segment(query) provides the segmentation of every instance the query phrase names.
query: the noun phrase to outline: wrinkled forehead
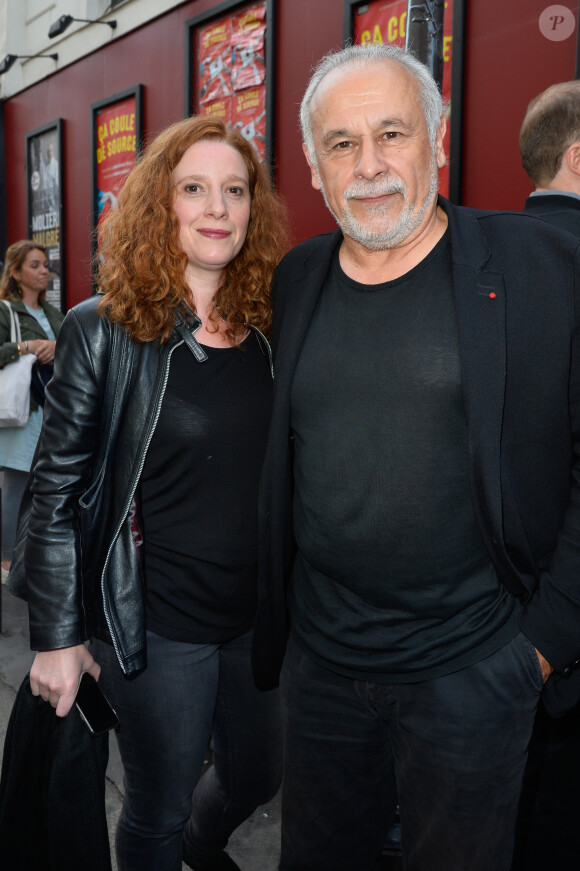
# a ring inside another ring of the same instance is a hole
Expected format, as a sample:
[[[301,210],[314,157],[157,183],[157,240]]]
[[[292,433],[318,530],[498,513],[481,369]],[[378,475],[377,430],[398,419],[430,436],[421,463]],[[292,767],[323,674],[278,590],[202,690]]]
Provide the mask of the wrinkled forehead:
[[[388,58],[363,66],[346,65],[332,69],[322,80],[313,95],[310,107],[313,133],[317,134],[329,124],[350,127],[350,121],[363,113],[369,121],[378,123],[387,118],[403,118],[414,127],[427,127],[418,81],[409,70],[397,61]]]
[[[321,156],[328,140],[338,136],[353,137],[387,129],[403,129],[415,135],[428,137],[427,124],[418,83],[415,77],[405,66],[391,59],[385,59],[368,64],[352,66],[346,65],[331,70],[320,83],[313,96],[310,108],[313,155]]]

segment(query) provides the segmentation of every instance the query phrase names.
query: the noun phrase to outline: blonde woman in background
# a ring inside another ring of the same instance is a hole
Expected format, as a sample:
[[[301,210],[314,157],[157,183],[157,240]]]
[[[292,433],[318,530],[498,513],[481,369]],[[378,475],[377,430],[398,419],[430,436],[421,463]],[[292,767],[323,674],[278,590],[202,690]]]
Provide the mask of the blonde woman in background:
[[[19,319],[22,341],[18,344],[10,340],[10,317],[6,305],[0,305],[0,369],[9,366],[25,354],[35,354],[40,364],[51,366],[54,357],[56,337],[63,319],[62,312],[46,301],[45,297],[50,275],[46,247],[31,240],[21,240],[10,245],[6,253],[0,285],[0,299],[7,300]],[[18,510],[42,424],[43,410],[35,394],[31,390],[29,422],[23,427],[0,428],[0,465],[4,470],[2,489],[2,580],[6,579],[12,556]]]

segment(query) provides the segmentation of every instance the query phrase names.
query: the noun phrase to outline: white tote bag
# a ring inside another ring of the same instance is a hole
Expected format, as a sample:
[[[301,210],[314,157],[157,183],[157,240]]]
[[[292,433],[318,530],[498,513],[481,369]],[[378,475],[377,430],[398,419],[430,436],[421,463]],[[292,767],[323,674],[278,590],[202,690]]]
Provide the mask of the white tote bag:
[[[19,357],[17,361],[8,364],[0,369],[0,427],[24,427],[28,421],[30,410],[30,388],[32,367],[36,361],[36,354],[27,354]],[[19,319],[8,302],[4,300],[0,300],[8,308],[10,315],[10,342],[21,342]]]

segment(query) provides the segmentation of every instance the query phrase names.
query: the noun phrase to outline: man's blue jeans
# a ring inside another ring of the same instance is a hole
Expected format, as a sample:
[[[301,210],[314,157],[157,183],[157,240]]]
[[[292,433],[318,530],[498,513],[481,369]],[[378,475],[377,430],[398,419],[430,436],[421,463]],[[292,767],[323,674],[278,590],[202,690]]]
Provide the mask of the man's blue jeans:
[[[132,680],[124,679],[111,645],[94,640],[91,650],[102,668],[100,684],[118,713],[120,722],[117,737],[125,772],[125,797],[116,837],[118,871],[181,871],[182,855],[188,863],[200,867],[224,848],[231,833],[257,806],[270,800],[280,786],[282,753],[278,692],[258,692],[252,680],[250,658],[251,633],[224,644],[189,644],[168,640],[147,632],[148,668]],[[199,778],[211,735],[213,766]]]
[[[412,684],[378,684],[343,677],[317,664],[291,640],[284,663],[281,686],[286,752],[282,804],[282,842],[281,871],[375,871],[379,866],[385,832],[392,815],[399,790],[404,871],[506,871],[510,866],[515,822],[529,738],[542,685],[541,668],[533,646],[521,633],[496,653],[470,667],[444,677]]]

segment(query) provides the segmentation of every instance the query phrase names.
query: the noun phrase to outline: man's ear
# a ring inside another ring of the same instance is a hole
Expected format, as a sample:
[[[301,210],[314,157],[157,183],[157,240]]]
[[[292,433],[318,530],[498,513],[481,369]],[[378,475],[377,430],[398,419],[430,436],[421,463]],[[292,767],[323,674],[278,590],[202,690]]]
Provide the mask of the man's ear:
[[[580,178],[580,141],[576,141],[567,148],[564,157],[568,170]]]
[[[437,164],[440,169],[446,165],[447,159],[445,154],[443,142],[447,126],[447,121],[445,115],[442,115],[440,125],[436,134],[436,139],[435,148],[437,160]]]
[[[311,172],[311,183],[314,189],[321,190],[321,186],[317,170],[311,160],[307,147],[305,143],[303,143],[302,146],[305,157]]]

